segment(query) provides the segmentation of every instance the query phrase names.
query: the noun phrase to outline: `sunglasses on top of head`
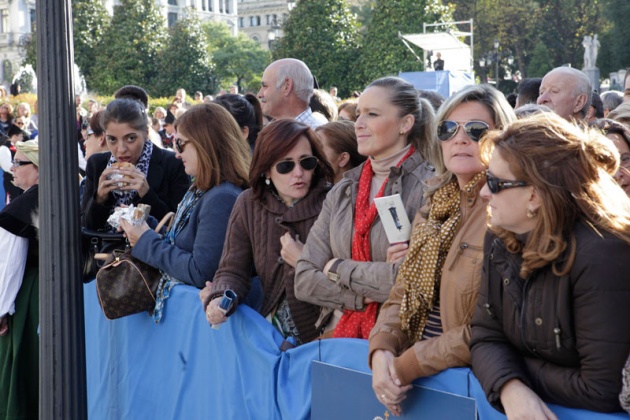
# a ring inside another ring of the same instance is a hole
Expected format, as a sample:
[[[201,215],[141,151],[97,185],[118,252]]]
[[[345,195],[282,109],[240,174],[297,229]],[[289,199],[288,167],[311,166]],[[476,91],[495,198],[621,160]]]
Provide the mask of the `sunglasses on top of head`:
[[[467,136],[473,141],[478,142],[481,138],[488,130],[489,126],[486,122],[474,120],[463,123],[449,120],[444,120],[438,124],[438,138],[442,141],[448,141],[456,135],[461,125]]]
[[[276,171],[280,174],[287,174],[294,170],[296,162],[292,160],[286,160],[279,162],[275,165]],[[298,161],[301,167],[305,170],[313,170],[317,167],[318,161],[317,157],[313,156],[309,156],[299,159]]]
[[[503,190],[513,188],[528,186],[528,183],[524,181],[514,180],[507,180],[495,177],[488,171],[486,171],[486,180],[488,188],[492,194],[496,194]]]

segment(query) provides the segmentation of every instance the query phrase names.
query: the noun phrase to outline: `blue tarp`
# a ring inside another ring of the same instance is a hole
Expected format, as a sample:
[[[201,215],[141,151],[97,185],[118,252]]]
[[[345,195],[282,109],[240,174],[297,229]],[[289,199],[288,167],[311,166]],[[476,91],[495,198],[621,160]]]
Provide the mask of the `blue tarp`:
[[[474,78],[469,74],[463,72],[441,71],[434,71],[430,72],[403,72],[399,73],[399,77],[403,78],[410,83],[417,89],[436,91],[441,94],[444,98],[448,98],[453,93],[468,85],[474,84]]]
[[[198,296],[198,290],[189,286],[176,286],[167,302],[164,318],[158,325],[145,313],[111,321],[104,318],[96,296],[95,281],[84,286],[88,397],[88,415],[91,420],[110,419],[292,419],[309,418],[311,402],[311,365],[314,360],[369,373],[367,362],[367,341],[355,339],[332,339],[313,342],[282,353],[279,348],[283,338],[267,321],[249,307],[242,305],[219,330],[212,330],[205,319]],[[505,417],[489,406],[475,378],[469,370],[461,368],[449,370],[429,378],[420,379],[417,383],[434,389],[476,397],[481,420]],[[593,420],[614,418],[627,419],[626,414],[606,415],[551,406],[560,418]]]

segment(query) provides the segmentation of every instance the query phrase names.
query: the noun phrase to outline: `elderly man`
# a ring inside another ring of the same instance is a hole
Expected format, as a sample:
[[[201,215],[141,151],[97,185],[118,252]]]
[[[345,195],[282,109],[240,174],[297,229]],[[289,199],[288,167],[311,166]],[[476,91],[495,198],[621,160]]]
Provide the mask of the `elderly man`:
[[[309,103],[310,99],[313,94],[314,79],[308,67],[301,60],[287,58],[275,61],[266,68],[262,76],[261,87],[258,93],[264,115],[274,119],[285,118],[293,118],[314,128],[322,124],[314,118]]]
[[[541,105],[545,105],[562,117],[568,120],[580,120],[584,119],[588,110],[590,105],[592,88],[589,79],[582,71],[569,67],[559,67],[552,70],[545,75],[540,86],[540,94],[537,100],[537,104]]]

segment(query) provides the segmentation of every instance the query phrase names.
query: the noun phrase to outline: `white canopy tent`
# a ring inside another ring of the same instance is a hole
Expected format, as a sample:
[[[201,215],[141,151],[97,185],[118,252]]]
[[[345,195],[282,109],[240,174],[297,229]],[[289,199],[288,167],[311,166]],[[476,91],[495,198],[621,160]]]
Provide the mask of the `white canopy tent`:
[[[398,34],[404,44],[413,52],[413,50],[408,42],[421,48],[424,52],[424,63],[427,63],[426,56],[428,51],[432,51],[434,55],[439,51],[445,63],[445,70],[454,71],[462,71],[469,74],[473,73],[473,58],[472,54],[473,40],[472,20],[468,21],[450,22],[435,24],[423,24],[424,33],[418,34]],[[470,24],[470,32],[465,32],[457,30],[448,30],[444,32],[438,32],[426,33],[426,28],[432,26],[445,26],[452,27],[458,24]],[[470,37],[470,45],[466,44],[459,39],[467,37]]]

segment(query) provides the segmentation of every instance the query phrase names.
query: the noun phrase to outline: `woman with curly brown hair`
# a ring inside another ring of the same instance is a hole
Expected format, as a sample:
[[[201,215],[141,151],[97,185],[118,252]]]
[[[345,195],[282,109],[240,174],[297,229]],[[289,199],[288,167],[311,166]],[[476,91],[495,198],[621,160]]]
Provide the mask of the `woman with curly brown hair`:
[[[556,418],[544,402],[596,411],[607,412],[620,410],[621,370],[630,350],[630,272],[625,265],[630,255],[630,200],[613,178],[619,164],[619,154],[613,145],[597,131],[580,128],[551,113],[545,113],[515,122],[505,131],[490,134],[482,144],[482,156],[488,164],[487,183],[480,195],[489,201],[490,232],[485,239],[482,283],[472,325],[471,353],[473,370],[492,405],[507,414],[508,418]]]

